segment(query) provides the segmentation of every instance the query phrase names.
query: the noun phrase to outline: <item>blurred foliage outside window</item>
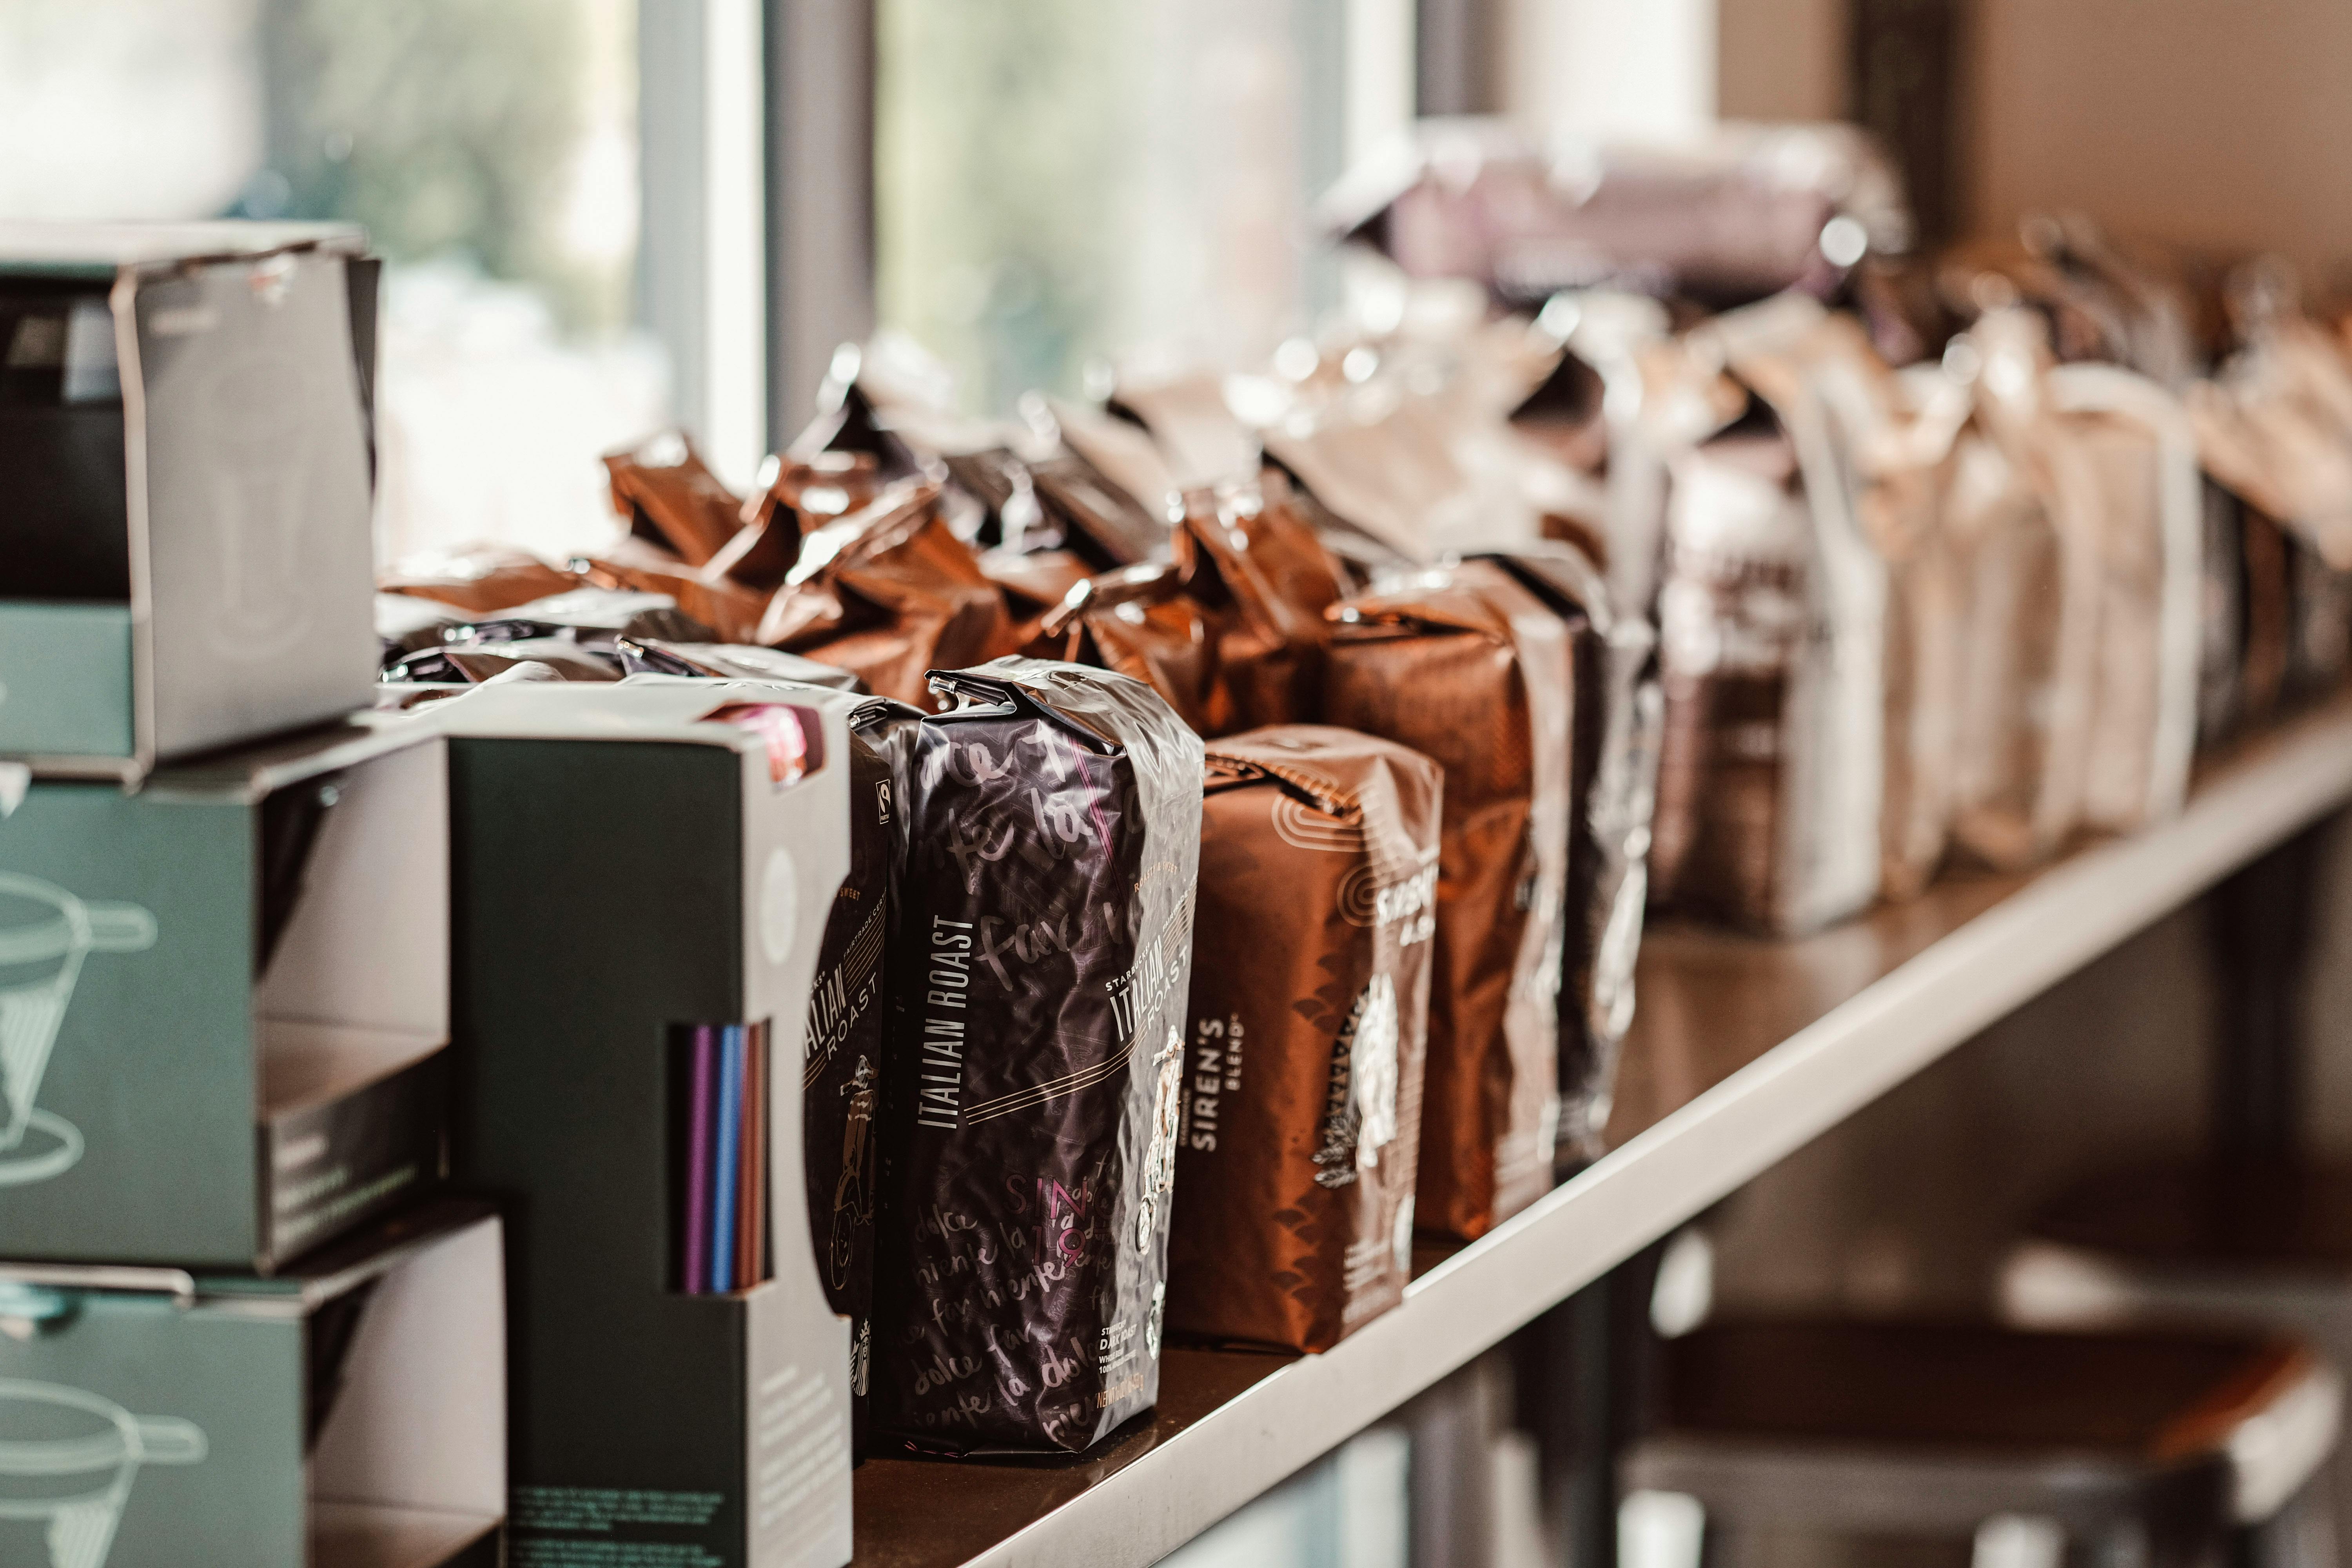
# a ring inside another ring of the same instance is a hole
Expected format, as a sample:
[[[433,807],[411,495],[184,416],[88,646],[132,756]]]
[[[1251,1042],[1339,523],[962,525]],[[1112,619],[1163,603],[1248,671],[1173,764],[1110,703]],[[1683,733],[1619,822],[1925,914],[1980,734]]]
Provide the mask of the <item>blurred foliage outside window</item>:
[[[1297,14],[1328,0],[878,0],[876,171],[879,319],[944,361],[968,408],[1002,414],[1025,390],[1080,393],[1090,364],[1127,359],[1226,362],[1261,354],[1303,322],[1305,233]]]
[[[662,420],[667,394],[658,350],[628,329],[637,219],[635,0],[0,0],[0,218],[153,219],[229,216],[341,219],[363,223],[387,267],[383,329],[381,552],[391,555],[488,536],[557,552],[609,533],[597,456]]]

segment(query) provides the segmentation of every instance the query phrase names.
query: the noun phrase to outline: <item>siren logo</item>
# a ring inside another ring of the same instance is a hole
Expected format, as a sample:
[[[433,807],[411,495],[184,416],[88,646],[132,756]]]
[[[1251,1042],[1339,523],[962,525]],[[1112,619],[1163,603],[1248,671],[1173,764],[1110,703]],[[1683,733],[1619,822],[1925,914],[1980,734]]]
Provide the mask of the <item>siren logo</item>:
[[[0,872],[0,1187],[48,1180],[71,1168],[83,1154],[83,1134],[64,1118],[37,1107],[37,1094],[84,961],[92,952],[139,952],[154,945],[157,930],[153,915],[133,904],[89,903],[52,884],[22,875]]]
[[[197,1426],[172,1417],[136,1417],[113,1402],[79,1389],[23,1380],[0,1379],[0,1563],[32,1563],[39,1559],[26,1552],[30,1536],[45,1542],[49,1568],[104,1568],[133,1482],[143,1465],[197,1465],[207,1456],[208,1439]]]

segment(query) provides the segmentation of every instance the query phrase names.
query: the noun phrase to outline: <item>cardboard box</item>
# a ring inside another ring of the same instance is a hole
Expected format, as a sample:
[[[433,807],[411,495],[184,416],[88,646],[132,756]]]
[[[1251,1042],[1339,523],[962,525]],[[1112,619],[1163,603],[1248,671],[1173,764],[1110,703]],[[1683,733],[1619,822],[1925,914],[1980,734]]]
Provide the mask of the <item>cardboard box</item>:
[[[505,1498],[504,1342],[499,1222],[481,1205],[448,1205],[411,1215],[274,1279],[194,1275],[168,1269],[0,1265],[0,1559],[14,1568],[497,1568]]]
[[[785,684],[637,679],[617,685],[486,686],[424,710],[449,734],[457,954],[453,999],[462,1105],[458,1176],[499,1200],[512,1222],[514,1538],[520,1561],[587,1563],[600,1548],[642,1552],[609,1561],[722,1563],[753,1568],[836,1568],[850,1557],[850,1329],[828,1309],[813,1253],[803,1183],[801,1076],[810,994],[830,906],[849,868],[846,700]],[[768,1046],[762,1207],[772,1278],[744,1290],[695,1294],[687,1283],[680,1035],[700,1026],[763,1027]],[[757,721],[779,704],[796,717],[782,731]]]
[[[343,226],[216,223],[171,226],[0,225],[0,469],[10,482],[0,542],[0,753],[52,774],[134,779],[157,763],[319,722],[366,704],[377,660],[369,612],[372,570],[370,428],[376,269],[359,230]]]
[[[345,724],[149,777],[137,794],[98,782],[36,778],[0,818],[0,1258],[170,1263],[269,1272],[295,1256],[426,1192],[446,1174],[448,910],[446,751],[430,725],[404,721]]]

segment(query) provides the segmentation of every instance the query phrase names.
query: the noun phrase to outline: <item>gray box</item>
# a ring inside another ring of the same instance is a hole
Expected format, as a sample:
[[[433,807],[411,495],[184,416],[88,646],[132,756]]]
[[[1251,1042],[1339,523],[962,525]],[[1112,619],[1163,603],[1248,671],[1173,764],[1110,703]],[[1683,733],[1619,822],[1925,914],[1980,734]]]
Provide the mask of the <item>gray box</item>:
[[[13,1568],[497,1568],[505,1498],[504,1333],[499,1223],[482,1205],[448,1205],[407,1216],[274,1280],[152,1269],[0,1265],[0,1559]]]
[[[11,487],[0,529],[0,752],[44,774],[135,779],[158,763],[320,722],[366,705],[377,659],[372,627],[371,426],[376,269],[359,230],[345,226],[218,223],[167,226],[0,225],[0,467]]]
[[[448,889],[446,752],[431,725],[404,719],[348,722],[192,766],[157,771],[136,794],[100,782],[37,778],[0,817],[0,1258],[273,1269],[281,1263],[430,1190],[446,1172]]]

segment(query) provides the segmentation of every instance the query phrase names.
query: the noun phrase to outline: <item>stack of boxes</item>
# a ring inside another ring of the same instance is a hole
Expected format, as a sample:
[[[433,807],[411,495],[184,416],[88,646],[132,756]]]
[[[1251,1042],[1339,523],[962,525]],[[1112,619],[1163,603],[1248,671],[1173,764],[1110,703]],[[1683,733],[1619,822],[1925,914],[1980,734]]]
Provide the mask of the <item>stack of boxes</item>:
[[[800,1123],[809,1003],[828,931],[867,926],[879,893],[847,888],[852,746],[846,701],[804,687],[644,677],[622,686],[500,688],[405,712],[374,712],[371,516],[375,265],[346,227],[222,225],[0,231],[0,1563],[68,1568],[464,1568],[629,1563],[836,1568],[849,1558],[851,1325],[829,1308],[811,1243]]]
[[[65,1568],[496,1563],[507,1508],[501,1226],[488,1205],[448,1195],[450,992],[446,745],[429,727],[355,718],[372,700],[370,400],[374,271],[354,230],[223,225],[166,229],[0,231],[0,1563]]]

